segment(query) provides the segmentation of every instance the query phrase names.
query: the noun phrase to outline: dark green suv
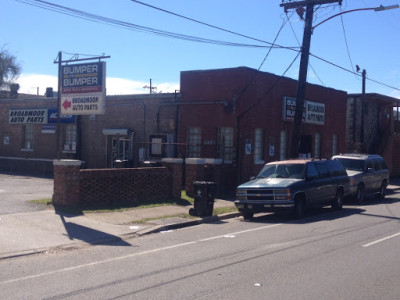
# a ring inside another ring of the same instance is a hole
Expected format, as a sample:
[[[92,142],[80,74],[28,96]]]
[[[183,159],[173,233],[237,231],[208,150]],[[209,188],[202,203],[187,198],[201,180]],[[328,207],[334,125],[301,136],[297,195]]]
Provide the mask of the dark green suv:
[[[300,159],[298,160],[290,160],[267,163],[256,177],[252,180],[237,187],[235,204],[245,219],[251,219],[255,213],[260,212],[276,211],[282,209],[292,209],[296,216],[300,218],[304,216],[305,209],[312,206],[321,206],[330,205],[335,209],[341,209],[343,204],[343,198],[348,194],[349,188],[349,179],[343,166],[337,160],[322,160]]]

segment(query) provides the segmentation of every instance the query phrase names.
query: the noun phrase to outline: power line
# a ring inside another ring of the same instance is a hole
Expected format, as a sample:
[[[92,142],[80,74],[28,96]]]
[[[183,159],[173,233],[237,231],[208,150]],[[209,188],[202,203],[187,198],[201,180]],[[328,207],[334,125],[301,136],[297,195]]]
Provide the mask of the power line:
[[[255,71],[252,77],[243,89],[239,96],[239,100],[247,90],[251,84],[255,79],[259,70],[261,69],[269,55],[272,49],[272,47],[271,47],[265,56],[257,71]],[[270,45],[274,45],[280,34],[285,25],[286,25],[287,21],[283,21],[282,25],[278,31],[276,36],[272,44]],[[286,74],[286,71],[285,72]]]
[[[286,12],[287,19],[288,21],[293,34],[299,46],[301,47],[301,44],[294,30],[291,21],[290,23],[290,19],[287,13]],[[326,86],[319,76],[318,75],[313,67],[311,63],[309,63],[310,68],[311,68],[315,75],[323,86],[326,87]]]
[[[242,37],[256,41],[264,43],[269,44],[272,46],[277,46],[275,47],[287,49],[289,47],[286,47],[279,45],[274,42],[272,43],[259,39],[246,35],[231,31],[231,30],[226,29],[204,22],[175,13],[155,6],[135,0],[129,0],[131,1],[160,11],[179,17],[193,22],[219,30],[225,32]]]
[[[26,4],[44,9],[90,21],[116,26],[135,31],[140,31],[165,37],[195,42],[213,44],[217,45],[238,47],[257,48],[268,48],[272,47],[296,51],[299,51],[291,47],[275,46],[270,46],[251,44],[247,44],[216,40],[204,38],[188,35],[176,33],[139,25],[106,17],[67,7],[44,1],[40,0],[15,0],[17,1]],[[262,41],[264,44],[266,43],[270,45],[268,42]]]
[[[179,16],[216,29],[254,40],[268,45],[270,46],[235,43],[225,41],[221,41],[181,34],[166,31],[122,21],[93,14],[83,11],[63,6],[40,0],[14,0],[18,2],[58,13],[98,23],[121,27],[130,30],[144,32],[165,37],[178,39],[195,42],[206,43],[225,46],[255,48],[284,49],[293,51],[300,53],[297,47],[286,47],[244,35],[225,29],[199,21],[167,11],[166,12]],[[360,76],[355,72],[347,69],[313,54],[310,53],[310,55],[326,63],[345,71]],[[367,77],[368,80],[395,90],[400,91],[400,89]],[[139,4],[148,5],[139,1],[130,0]],[[158,8],[154,7],[156,9],[163,10]],[[69,53],[67,54],[77,55]]]
[[[343,19],[343,15],[340,15],[344,38],[348,56],[350,63],[351,66],[354,73],[355,73],[352,60],[351,58],[350,51],[348,44],[346,32]],[[357,79],[360,79],[358,78],[360,77],[356,76]],[[341,9],[340,9],[341,11],[343,10]]]
[[[311,53],[310,52],[310,56],[315,57],[315,58],[320,60],[335,67],[347,72],[353,74],[357,76],[361,76],[359,74],[351,70],[347,69],[344,67],[338,65],[320,57]],[[400,91],[400,89],[378,81],[371,78],[367,77],[367,80],[387,87],[395,90]]]

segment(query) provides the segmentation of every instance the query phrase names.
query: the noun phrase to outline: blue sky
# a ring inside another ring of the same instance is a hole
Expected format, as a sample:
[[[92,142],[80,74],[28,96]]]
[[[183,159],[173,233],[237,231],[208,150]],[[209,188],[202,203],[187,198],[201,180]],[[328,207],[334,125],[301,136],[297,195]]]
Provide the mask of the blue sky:
[[[276,43],[285,47],[298,47],[302,39],[304,23],[293,10],[285,14],[280,0],[141,0],[147,4],[243,35],[255,38],[251,39],[219,30],[151,8],[129,0],[48,0],[48,2],[120,21],[175,33],[244,45],[246,47],[238,47],[188,41],[156,35],[150,33],[83,19],[30,5],[38,2],[31,0],[2,0],[2,16],[0,23],[2,30],[0,46],[16,56],[22,67],[22,74],[17,81],[21,86],[20,92],[37,93],[44,94],[46,86],[56,87],[57,66],[54,61],[59,51],[63,51],[63,59],[68,59],[77,53],[81,59],[88,55],[111,55],[107,61],[107,94],[148,93],[143,87],[151,80],[158,92],[172,92],[179,88],[180,72],[188,70],[227,68],[245,66],[267,72],[282,75],[295,58],[298,52],[287,49],[272,49],[267,57],[269,49],[264,47],[249,47],[245,45],[265,46],[269,44],[256,41],[256,39],[272,43],[279,32]],[[361,77],[351,73],[356,64],[367,71],[366,91],[400,98],[400,9],[379,12],[370,10],[347,13],[329,20],[316,28],[312,36],[310,53],[331,63],[311,57],[308,75],[308,82],[354,93],[361,93]],[[342,11],[399,4],[399,0],[344,0],[341,7],[337,4],[322,5],[314,12],[314,25]],[[299,57],[284,76],[298,79]]]

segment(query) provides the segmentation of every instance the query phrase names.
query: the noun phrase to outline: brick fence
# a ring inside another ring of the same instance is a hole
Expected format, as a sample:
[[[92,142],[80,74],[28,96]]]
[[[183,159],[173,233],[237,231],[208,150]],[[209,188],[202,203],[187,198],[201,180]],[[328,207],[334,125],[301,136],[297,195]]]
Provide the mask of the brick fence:
[[[225,178],[228,183],[234,182],[227,175],[233,172],[222,164],[222,160],[208,159],[186,159],[185,164],[182,159],[167,158],[162,160],[162,167],[126,168],[104,169],[81,169],[81,160],[54,160],[53,164],[54,170],[54,183],[53,204],[62,206],[77,207],[131,206],[139,203],[165,200],[173,198],[177,199],[181,197],[183,168],[185,168],[185,189],[188,196],[193,196],[193,181],[214,181],[217,185],[217,194],[221,195],[226,189]]]
[[[56,160],[53,162],[54,168],[54,189],[52,201],[54,205],[67,206],[71,207],[86,206],[113,206],[134,205],[141,201],[163,200],[181,197],[182,159],[166,159],[163,163],[163,167],[145,168],[98,169],[94,169],[80,170],[81,161],[77,160]]]

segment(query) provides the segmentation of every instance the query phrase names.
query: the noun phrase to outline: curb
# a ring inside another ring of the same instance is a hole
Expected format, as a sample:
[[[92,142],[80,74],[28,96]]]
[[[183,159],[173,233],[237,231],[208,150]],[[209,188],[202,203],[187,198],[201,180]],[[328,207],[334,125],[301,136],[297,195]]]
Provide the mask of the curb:
[[[158,232],[182,228],[201,224],[206,223],[210,223],[225,219],[234,218],[241,216],[241,213],[237,212],[232,212],[234,213],[227,213],[219,215],[211,216],[204,217],[199,219],[182,222],[173,224],[163,225],[154,226],[150,228],[145,229],[141,231],[135,232],[140,236],[141,236],[154,233],[158,233]]]
[[[130,233],[123,234],[120,236],[111,237],[107,238],[100,238],[92,241],[90,244],[77,242],[75,243],[61,245],[53,247],[45,248],[41,248],[18,251],[13,253],[8,253],[0,254],[0,261],[8,259],[30,256],[32,255],[43,254],[51,252],[56,252],[74,250],[96,245],[107,242],[113,242],[132,238],[160,232],[170,230],[182,228],[201,224],[206,223],[211,223],[221,220],[238,217],[242,215],[238,212],[234,212],[232,213],[227,213],[219,215],[205,217],[185,222],[176,223],[165,225],[157,225],[138,231]]]

